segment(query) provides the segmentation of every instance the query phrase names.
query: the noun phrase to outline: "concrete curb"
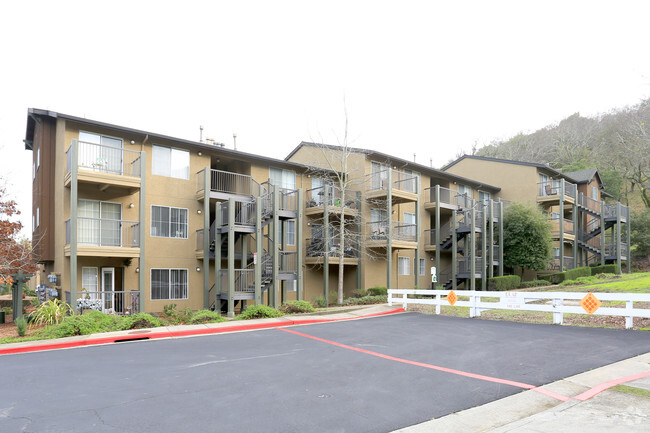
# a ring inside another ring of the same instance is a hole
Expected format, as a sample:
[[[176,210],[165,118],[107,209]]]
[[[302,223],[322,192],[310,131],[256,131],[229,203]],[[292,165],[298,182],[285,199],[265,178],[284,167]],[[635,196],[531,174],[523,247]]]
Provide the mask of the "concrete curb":
[[[196,325],[185,325],[112,332],[108,333],[69,337],[53,340],[41,340],[7,344],[0,347],[0,355],[13,354],[62,349],[122,342],[148,340],[166,338],[177,338],[234,332],[238,332],[310,324],[327,323],[368,318],[404,312],[403,308],[395,308],[384,305],[380,305],[352,311],[332,314],[327,318],[316,316],[285,316],[278,318],[243,321],[234,321]]]

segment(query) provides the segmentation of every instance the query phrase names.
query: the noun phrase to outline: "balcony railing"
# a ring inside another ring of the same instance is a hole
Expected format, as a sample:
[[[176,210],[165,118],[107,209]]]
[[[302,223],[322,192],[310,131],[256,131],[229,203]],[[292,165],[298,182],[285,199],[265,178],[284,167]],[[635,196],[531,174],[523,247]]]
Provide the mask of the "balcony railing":
[[[235,277],[234,281],[233,292],[239,292],[254,293],[255,289],[255,276],[254,269],[250,268],[244,269],[235,269],[234,272]],[[229,288],[228,269],[221,269],[221,293],[224,294],[228,292]]]
[[[81,245],[111,247],[139,247],[140,242],[139,229],[139,221],[118,220],[97,218],[77,217],[77,244]],[[71,219],[65,220],[66,240],[66,244],[70,244],[71,238]]]
[[[436,187],[425,188],[425,196],[428,203],[440,203],[452,206],[459,206],[463,208],[471,208],[474,204],[474,200],[469,195],[457,193],[458,191],[443,187],[439,187],[440,194],[438,198],[436,195]]]
[[[297,251],[280,251],[279,254],[280,262],[279,271],[285,273],[295,273],[297,270]]]
[[[76,307],[78,312],[82,312],[85,310],[93,310],[124,315],[134,314],[139,312],[139,299],[140,293],[136,291],[85,291],[77,293]]]
[[[323,238],[306,238],[306,257],[320,257],[325,255],[325,243]],[[359,243],[357,239],[345,239],[344,244],[345,245],[344,252],[344,257],[349,258],[353,258],[357,257],[359,247]],[[327,249],[329,257],[340,255],[340,244],[337,237],[333,237],[330,241],[330,245]]]
[[[605,256],[610,257],[615,256],[617,255],[616,242],[607,242],[605,245]],[[627,243],[621,242],[620,246],[621,248],[621,252],[622,256],[626,256],[627,252]]]
[[[344,195],[337,187],[330,186],[328,197],[325,197],[325,187],[318,187],[307,190],[305,194],[306,206],[307,208],[320,207],[325,205],[339,207],[344,206],[351,209],[358,209],[358,203],[357,199],[358,195],[358,191],[350,190],[346,190]]]
[[[235,211],[235,218],[234,225],[255,225],[255,210],[256,202],[244,202],[234,201]],[[230,202],[223,202],[221,209],[221,221],[222,225],[229,225],[229,214]]]
[[[386,168],[382,170],[372,172],[370,175],[370,191],[379,190],[386,190],[387,186],[388,170],[391,170],[392,185],[392,189],[418,194],[418,175],[411,173],[407,173],[399,170]]]
[[[601,246],[601,240],[600,236],[590,236],[590,234],[581,230],[578,232],[579,238],[578,236],[579,241],[580,241],[590,246],[594,249],[596,250],[600,250]]]
[[[560,259],[557,257],[550,261],[547,267],[547,271],[560,272],[564,270],[560,268]],[[572,256],[563,256],[564,264],[564,269],[573,269],[575,266],[574,260]]]
[[[613,204],[606,204],[603,210],[604,216],[606,218],[615,218],[617,215],[618,202]],[[621,219],[624,219],[625,221],[629,221],[629,207],[627,206],[621,205]]]
[[[250,176],[242,174],[212,169],[209,171],[210,179],[210,191],[217,192],[254,197],[262,195],[266,192],[262,186]],[[197,173],[197,191],[204,191],[205,179],[205,168]]]
[[[436,246],[436,230],[434,229],[428,229],[424,231],[424,238],[425,246]]]
[[[561,192],[561,181],[555,180],[549,180],[547,181],[543,181],[538,183],[538,196],[543,197],[559,195]],[[564,182],[564,193],[565,195],[574,199],[576,198],[576,193],[577,189],[576,185],[568,182]]]
[[[583,194],[580,194],[578,204],[583,207],[590,210],[596,214],[600,214],[601,210],[601,202],[593,199]]]
[[[392,232],[391,239],[404,241],[415,242],[416,240],[417,226],[416,224],[405,223],[400,221],[392,221]],[[374,221],[367,223],[370,227],[370,240],[380,240],[387,239],[387,234],[388,230],[387,221]]]
[[[472,210],[465,210],[461,215],[458,221],[458,228],[466,228],[471,227],[472,215]],[[478,210],[474,212],[474,223],[476,228],[480,228],[482,225],[482,219],[483,215],[482,210]]]
[[[279,210],[297,212],[298,207],[297,200],[297,190],[295,189],[279,188]]]
[[[141,177],[140,163],[142,152],[92,143],[85,142],[73,139],[71,145],[66,152],[66,173],[70,172],[73,164],[72,157],[72,147],[77,146],[77,166],[82,169],[96,172],[136,177]]]
[[[573,235],[574,233],[574,224],[572,220],[564,218],[566,219],[562,219],[562,230],[564,234],[568,234]],[[561,223],[559,218],[550,218],[551,224],[551,233],[555,236],[559,236],[560,230],[560,223]]]
[[[471,269],[472,257],[471,256],[467,257],[458,257],[458,265],[457,274],[463,274],[470,273]],[[475,269],[475,273],[481,273],[482,266],[483,262],[483,257],[474,257]]]

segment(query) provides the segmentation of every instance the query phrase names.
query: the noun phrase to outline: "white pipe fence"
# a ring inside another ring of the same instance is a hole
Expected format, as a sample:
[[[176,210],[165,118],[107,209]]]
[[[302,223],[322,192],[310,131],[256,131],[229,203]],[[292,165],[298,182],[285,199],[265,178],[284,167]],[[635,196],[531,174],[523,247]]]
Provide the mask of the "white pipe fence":
[[[453,292],[457,298],[470,298],[466,300],[457,300],[450,302],[454,297],[448,297],[450,290],[389,289],[388,294],[388,302],[391,307],[394,303],[403,305],[405,311],[409,304],[436,305],[436,314],[440,314],[441,306],[454,306],[469,307],[469,317],[479,317],[483,311],[495,309],[547,312],[553,313],[553,324],[562,324],[564,313],[577,314],[590,314],[579,304],[589,293],[571,292],[524,292],[482,291],[458,290]],[[650,308],[641,308],[633,306],[635,302],[650,302],[650,294],[628,293],[593,293],[599,302],[608,301],[625,302],[624,308],[599,306],[592,314],[625,317],[625,329],[633,328],[633,317],[650,318]],[[482,298],[498,298],[488,300]]]

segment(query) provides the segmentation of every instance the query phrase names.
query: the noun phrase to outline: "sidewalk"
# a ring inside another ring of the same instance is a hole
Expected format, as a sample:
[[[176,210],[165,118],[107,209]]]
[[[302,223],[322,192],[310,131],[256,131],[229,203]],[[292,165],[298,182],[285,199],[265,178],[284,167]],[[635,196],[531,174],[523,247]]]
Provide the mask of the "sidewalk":
[[[448,433],[463,432],[523,433],[528,432],[601,432],[605,433],[630,432],[650,432],[650,352],[642,355],[570,377],[541,387],[571,398],[563,402],[532,390],[526,391],[488,404],[463,411],[417,425],[395,431],[402,433],[419,433],[439,431]],[[646,376],[635,380],[621,382],[621,379],[636,376]],[[622,384],[614,386],[618,382]]]

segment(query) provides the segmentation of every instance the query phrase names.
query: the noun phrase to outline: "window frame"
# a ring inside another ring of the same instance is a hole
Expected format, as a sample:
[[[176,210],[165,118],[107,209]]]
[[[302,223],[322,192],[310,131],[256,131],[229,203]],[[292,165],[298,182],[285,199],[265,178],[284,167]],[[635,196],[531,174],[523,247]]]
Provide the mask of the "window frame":
[[[166,300],[189,300],[189,268],[150,268],[150,289],[149,293],[151,301]],[[153,298],[153,271],[167,271],[168,275],[167,286],[168,298]],[[181,297],[177,298],[171,296],[172,292],[171,279],[171,271],[185,271],[184,293],[185,297]]]
[[[407,256],[398,256],[398,276],[408,276],[412,275],[411,264],[411,258]],[[406,272],[408,273],[403,273],[403,268],[402,264],[403,262],[407,263],[408,270]]]
[[[278,186],[283,189],[294,190],[296,189],[296,172],[293,170],[276,167],[269,167],[269,183],[275,186]],[[281,177],[280,184],[278,185],[273,181],[273,177],[271,174],[274,169],[280,171]],[[284,178],[286,173],[290,173],[293,177],[293,186],[289,187],[285,186],[285,182]]]
[[[426,264],[426,259],[424,258],[419,258],[420,267],[419,268],[419,276],[426,276],[425,270]]]
[[[181,239],[188,239],[189,235],[189,209],[185,208],[170,206],[160,205],[156,205],[152,204],[150,208],[150,236],[158,238]],[[154,224],[154,217],[153,215],[154,207],[163,208],[169,209],[168,228],[168,236],[153,234]],[[182,210],[186,210],[186,219],[185,224],[186,228],[184,237],[171,235],[172,231],[172,209]]]
[[[287,220],[286,223],[286,229],[284,235],[286,236],[285,245],[290,246],[295,246],[296,244],[296,221],[294,220]],[[291,237],[290,234],[294,235],[293,236],[293,242],[290,241]],[[291,225],[293,225],[293,231],[289,230]]]
[[[152,144],[152,166],[151,171],[152,175],[168,177],[176,179],[185,180],[190,180],[191,165],[190,156],[190,151],[184,149],[156,144]],[[174,175],[172,171],[172,161],[174,160],[173,151],[182,152],[187,155],[187,162],[186,177],[182,177]],[[155,151],[156,148],[160,149],[169,150],[169,165],[164,173],[160,170],[156,170],[156,166]]]

